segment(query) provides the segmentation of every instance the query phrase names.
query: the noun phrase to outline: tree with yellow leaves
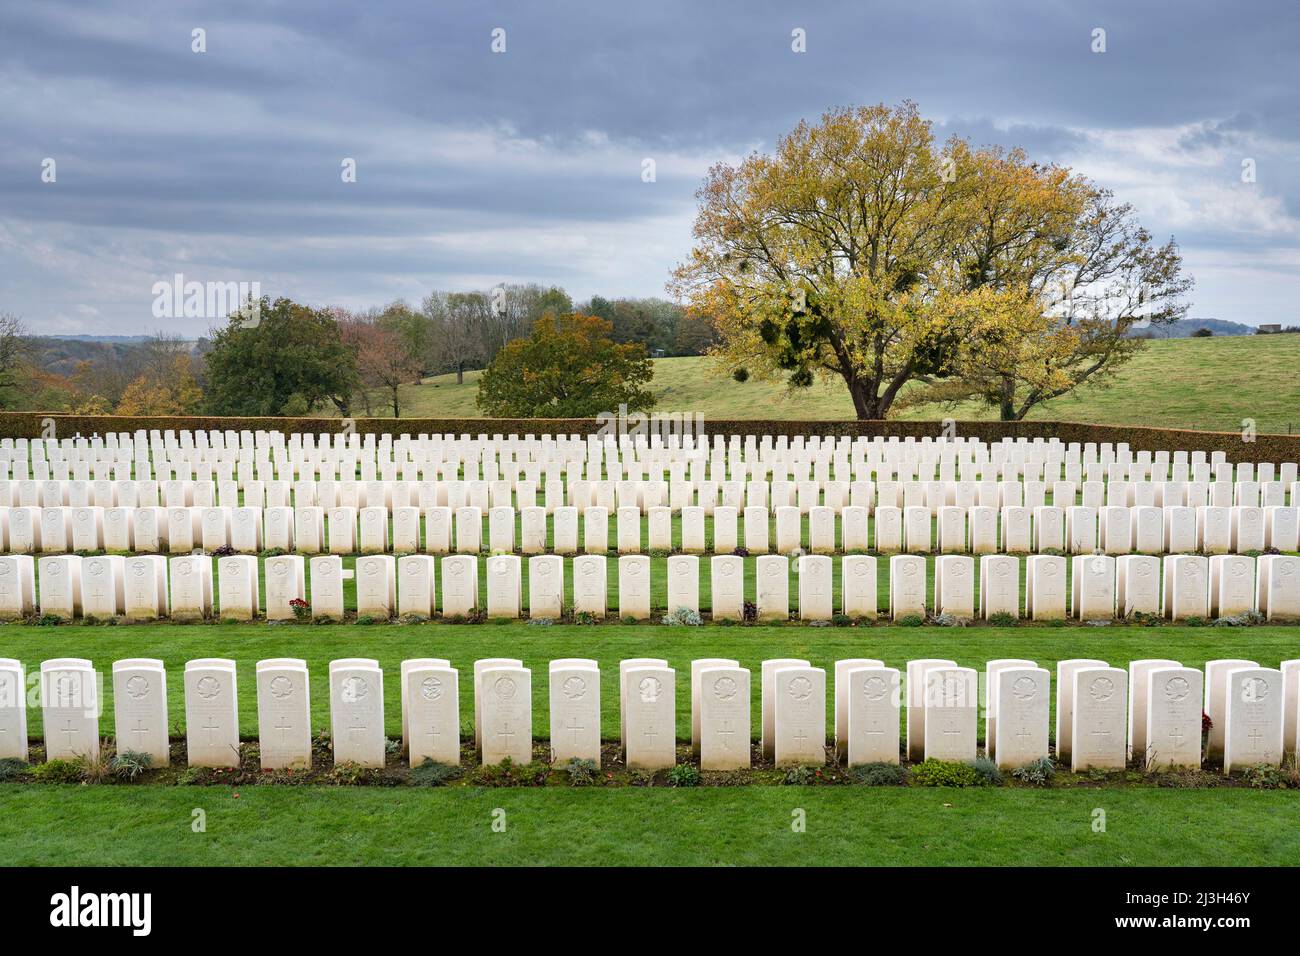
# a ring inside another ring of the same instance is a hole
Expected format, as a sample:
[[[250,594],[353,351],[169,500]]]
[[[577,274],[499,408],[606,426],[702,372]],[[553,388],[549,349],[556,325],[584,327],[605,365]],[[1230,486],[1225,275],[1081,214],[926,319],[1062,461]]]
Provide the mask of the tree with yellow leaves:
[[[773,156],[751,155],[738,166],[716,165],[701,188],[691,258],[677,267],[669,288],[699,313],[714,316],[721,343],[713,350],[723,364],[769,378],[785,376],[792,387],[809,386],[817,376],[845,381],[859,419],[885,418],[910,383],[919,383],[908,402],[978,397],[997,405],[1004,417],[1021,417],[1029,408],[1110,370],[1135,347],[1123,335],[1135,321],[1168,322],[1182,314],[1178,297],[1187,287],[1173,243],[1159,249],[1108,194],[1066,169],[1030,163],[1020,151],[976,150],[955,137],[940,146],[913,103],[831,110],[814,126],[804,122],[782,140]]]
[[[144,416],[165,415],[188,415],[197,413],[204,398],[193,373],[191,358],[187,355],[175,355],[160,376],[142,374],[130,383],[124,391],[115,411],[118,415]]]

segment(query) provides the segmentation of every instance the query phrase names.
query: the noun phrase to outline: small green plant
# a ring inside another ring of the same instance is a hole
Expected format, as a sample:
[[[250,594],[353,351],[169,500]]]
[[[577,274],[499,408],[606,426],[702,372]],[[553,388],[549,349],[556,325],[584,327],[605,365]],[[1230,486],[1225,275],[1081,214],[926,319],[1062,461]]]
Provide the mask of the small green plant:
[[[976,772],[980,777],[984,785],[993,786],[1000,786],[1003,782],[1003,776],[1001,771],[993,760],[986,757],[978,757],[975,762],[974,767]]]
[[[919,627],[924,625],[925,621],[924,616],[913,614],[909,614],[896,618],[893,622],[895,626],[904,627]]]
[[[138,778],[152,766],[152,755],[148,753],[127,750],[117,754],[111,760],[110,769],[113,776],[120,780],[132,781]]]
[[[1012,769],[1012,776],[1020,782],[1036,786],[1049,786],[1056,771],[1055,763],[1049,756],[1044,756],[1028,764]]]
[[[661,624],[675,626],[701,626],[702,620],[697,610],[684,607],[680,607],[662,617]]]
[[[599,620],[595,614],[587,611],[579,611],[574,614],[573,624],[588,626],[599,624]]]
[[[1282,768],[1267,765],[1248,767],[1243,773],[1243,780],[1253,788],[1264,790],[1287,789],[1289,784],[1288,775]]]
[[[1209,625],[1209,623],[1205,618],[1198,616],[1194,616],[1183,619],[1181,622],[1185,627],[1204,627]]]
[[[851,616],[841,613],[832,614],[831,622],[833,626],[840,627],[845,627],[852,626],[854,622]]]
[[[337,764],[328,774],[333,783],[346,786],[361,785],[376,782],[380,771],[376,768],[366,768],[352,762]]]
[[[578,758],[571,758],[564,767],[568,777],[569,784],[575,787],[588,786],[595,782],[598,767],[594,760]]]
[[[400,756],[402,749],[402,743],[400,739],[390,738],[385,738],[385,752],[387,756]]]
[[[462,771],[459,766],[438,763],[426,758],[420,765],[411,767],[410,778],[414,785],[430,787],[443,786],[460,776]]]
[[[1215,627],[1243,627],[1260,625],[1266,622],[1265,616],[1256,611],[1250,610],[1239,614],[1220,617],[1213,621]]]
[[[988,626],[1001,627],[1009,627],[1016,626],[1018,622],[1016,615],[1009,612],[996,612],[988,617],[986,622]]]
[[[849,779],[854,783],[866,786],[891,786],[903,783],[907,777],[907,772],[901,765],[882,762],[875,762],[850,768],[848,772]]]
[[[299,621],[306,621],[310,619],[311,615],[311,608],[308,602],[300,598],[295,598],[288,602],[295,619]]]
[[[0,782],[10,782],[21,778],[29,773],[32,768],[26,761],[18,758],[5,758],[0,760]]]
[[[368,615],[359,615],[356,619],[355,623],[359,625],[374,625],[386,622],[376,616]]]
[[[973,765],[959,762],[942,761],[931,758],[911,768],[909,779],[912,785],[926,787],[973,787],[983,785],[984,779]]]
[[[667,773],[667,779],[670,786],[679,788],[699,786],[701,779],[700,771],[695,766],[687,764],[677,764]]]
[[[30,771],[32,778],[41,783],[78,783],[83,781],[80,767],[73,760],[53,759],[41,764],[32,765]]]
[[[808,786],[817,782],[818,772],[815,768],[808,766],[797,766],[787,769],[783,781],[785,785],[800,786]]]

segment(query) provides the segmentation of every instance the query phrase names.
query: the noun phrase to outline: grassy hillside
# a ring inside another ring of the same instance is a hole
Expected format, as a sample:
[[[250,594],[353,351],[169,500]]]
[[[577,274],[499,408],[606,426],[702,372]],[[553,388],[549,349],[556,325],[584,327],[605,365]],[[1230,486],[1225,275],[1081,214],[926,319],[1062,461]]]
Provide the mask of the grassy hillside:
[[[1254,418],[1259,432],[1286,432],[1288,424],[1300,429],[1300,335],[1278,335],[1155,340],[1121,371],[1111,387],[1087,387],[1034,411],[1031,418],[1236,431],[1244,418]],[[699,411],[711,419],[754,418],[826,419],[853,418],[852,407],[845,389],[839,384],[820,384],[794,393],[781,384],[751,380],[743,384],[714,373],[707,358],[657,359],[653,386],[659,397],[659,411]],[[470,372],[458,386],[453,375],[438,376],[404,389],[404,417],[460,417],[481,415],[475,404],[478,372]],[[953,411],[937,406],[908,410],[902,417],[932,419],[951,417],[968,420],[996,417],[991,410],[970,404]]]

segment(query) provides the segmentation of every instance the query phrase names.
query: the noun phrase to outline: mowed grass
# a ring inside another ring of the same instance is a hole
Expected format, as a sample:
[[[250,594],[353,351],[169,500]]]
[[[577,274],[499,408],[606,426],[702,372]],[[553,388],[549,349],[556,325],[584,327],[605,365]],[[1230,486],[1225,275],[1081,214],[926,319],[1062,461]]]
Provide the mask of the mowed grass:
[[[0,850],[7,866],[292,865],[751,865],[755,866],[978,865],[1058,866],[1294,865],[1300,854],[1295,793],[1282,791],[1153,789],[1070,791],[783,787],[579,790],[565,788],[452,790],[278,787],[22,787],[0,787]],[[195,809],[204,811],[206,832],[192,832]],[[805,813],[806,832],[792,830],[796,809]],[[1096,809],[1105,811],[1106,832],[1093,830]]]
[[[1230,860],[1287,866],[1300,858],[1297,793],[1243,788],[1172,789],[1120,784],[968,790],[910,788],[743,786],[698,788],[381,788],[334,786],[82,786],[0,785],[0,856],[10,865],[1082,865],[1215,865]],[[390,738],[400,735],[398,668],[402,658],[444,656],[460,669],[461,732],[472,729],[471,662],[486,656],[518,657],[533,671],[533,737],[548,737],[547,663],[559,657],[593,657],[601,664],[601,736],[618,739],[617,661],[636,656],[664,657],[677,671],[677,737],[689,738],[689,661],[701,657],[732,657],[754,672],[753,733],[759,728],[758,669],[766,657],[802,657],[828,670],[838,658],[875,656],[900,669],[913,657],[946,657],[979,669],[992,657],[1024,657],[1052,669],[1061,658],[1097,656],[1121,667],[1131,659],[1170,656],[1196,667],[1216,657],[1246,657],[1271,666],[1300,653],[1297,628],[1087,627],[948,628],[775,626],[675,628],[651,625],[407,624],[403,625],[169,625],[0,627],[0,656],[18,657],[33,671],[46,656],[85,656],[106,674],[115,658],[157,656],[166,662],[172,734],[184,733],[182,673],[185,660],[220,655],[237,660],[241,736],[257,739],[254,662],[267,657],[302,656],[310,667],[313,728],[328,728],[327,661],[346,656],[374,656],[385,670],[385,726]],[[112,687],[106,679],[102,734],[112,734]],[[28,714],[34,743],[41,733],[39,708]],[[805,833],[792,830],[796,810],[804,810]],[[205,832],[192,830],[196,809],[205,815]],[[1105,811],[1105,833],[1093,829],[1098,809]],[[504,810],[505,832],[492,829]],[[828,684],[828,728],[834,725]]]
[[[1258,431],[1286,433],[1288,424],[1300,428],[1300,335],[1275,335],[1153,340],[1105,387],[1088,386],[1034,409],[1031,419],[1229,431],[1240,431],[1243,419],[1254,419]],[[706,419],[850,419],[855,416],[846,390],[839,381],[791,391],[782,384],[751,380],[739,384],[704,358],[657,359],[652,387],[659,399],[658,410],[704,414]],[[403,417],[481,417],[476,403],[478,372],[469,372],[460,386],[453,375],[437,376],[402,389]],[[996,418],[996,410],[968,403],[954,410],[939,406],[927,406],[901,411],[900,418],[979,420]],[[378,416],[391,415],[391,410],[375,409]]]

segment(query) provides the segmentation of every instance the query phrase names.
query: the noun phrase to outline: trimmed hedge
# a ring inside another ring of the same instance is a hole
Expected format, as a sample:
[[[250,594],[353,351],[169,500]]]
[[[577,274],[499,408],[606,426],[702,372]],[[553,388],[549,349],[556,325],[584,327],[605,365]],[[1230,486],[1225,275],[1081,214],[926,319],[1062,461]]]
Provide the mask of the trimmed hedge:
[[[1128,443],[1134,450],[1169,451],[1223,451],[1231,462],[1269,462],[1300,461],[1300,435],[1258,434],[1252,442],[1245,442],[1239,433],[1048,421],[958,421],[954,427],[955,436],[975,437],[991,443],[1005,438],[1056,438],[1063,442]],[[337,433],[344,430],[343,419],[298,417],[112,416],[87,416],[34,412],[0,412],[0,438],[70,437],[142,430],[279,430],[285,432]],[[451,419],[411,418],[394,419],[360,418],[352,420],[358,434],[584,434],[597,433],[604,425],[596,419],[507,419],[473,418]],[[944,427],[942,422],[893,420],[878,421],[728,420],[704,420],[702,432],[712,435],[758,435],[939,437]]]

